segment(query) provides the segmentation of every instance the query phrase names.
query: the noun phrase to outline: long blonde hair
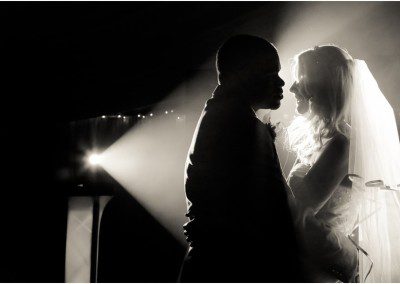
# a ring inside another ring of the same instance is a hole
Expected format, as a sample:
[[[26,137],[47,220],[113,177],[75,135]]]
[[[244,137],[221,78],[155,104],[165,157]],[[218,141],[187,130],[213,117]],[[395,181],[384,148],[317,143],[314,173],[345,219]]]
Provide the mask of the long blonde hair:
[[[349,100],[352,81],[352,71],[353,61],[348,52],[334,45],[326,45],[324,46],[318,46],[300,53],[294,59],[294,76],[297,81],[303,76],[302,81],[304,85],[303,91],[307,93],[306,97],[310,98],[309,104],[310,106],[309,111],[305,114],[296,116],[288,128],[287,136],[290,149],[296,152],[299,159],[302,163],[310,164],[310,159],[313,153],[319,150],[324,144],[324,139],[330,139],[337,131],[348,136],[349,114]]]

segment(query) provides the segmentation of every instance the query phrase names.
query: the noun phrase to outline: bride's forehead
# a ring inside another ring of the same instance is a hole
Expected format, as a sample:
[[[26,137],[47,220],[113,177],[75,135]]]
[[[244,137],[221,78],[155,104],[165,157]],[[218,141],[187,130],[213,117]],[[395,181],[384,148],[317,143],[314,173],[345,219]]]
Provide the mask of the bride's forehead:
[[[298,64],[296,70],[296,71],[299,76],[301,75],[305,75],[307,73],[307,69],[305,65],[303,64]]]
[[[321,69],[319,65],[314,62],[306,61],[299,61],[299,62],[297,65],[297,73],[302,75],[318,73]]]

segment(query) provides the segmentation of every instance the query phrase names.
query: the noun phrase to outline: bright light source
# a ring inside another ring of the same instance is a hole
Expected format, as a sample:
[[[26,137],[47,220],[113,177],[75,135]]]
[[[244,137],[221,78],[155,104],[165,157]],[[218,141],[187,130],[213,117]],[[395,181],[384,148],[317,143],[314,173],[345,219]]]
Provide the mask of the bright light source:
[[[88,157],[88,160],[89,164],[93,165],[94,166],[99,165],[101,162],[102,158],[100,154],[94,154],[96,153],[92,154]]]
[[[171,110],[171,114],[172,113],[175,111]]]
[[[123,116],[119,115],[116,117],[120,118]]]
[[[153,116],[153,113],[150,113],[150,116]]]
[[[142,116],[143,120],[145,117],[146,116]]]
[[[165,114],[168,114],[168,111],[165,111]]]
[[[105,116],[104,114],[102,117],[103,119],[107,117]]]
[[[177,119],[179,120],[180,118],[178,115]]]
[[[136,116],[139,118],[142,116],[139,114]]]

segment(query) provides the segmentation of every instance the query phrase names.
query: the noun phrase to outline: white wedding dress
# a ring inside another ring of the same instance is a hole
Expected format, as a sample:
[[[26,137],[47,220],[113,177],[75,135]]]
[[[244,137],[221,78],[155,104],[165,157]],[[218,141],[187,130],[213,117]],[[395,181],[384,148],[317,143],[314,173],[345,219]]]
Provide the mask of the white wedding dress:
[[[306,271],[313,282],[335,282],[338,280],[344,282],[350,282],[354,281],[357,274],[357,247],[350,241],[357,219],[359,207],[359,192],[352,187],[348,180],[344,180],[334,191],[328,200],[321,208],[316,215],[305,213],[304,222],[295,222],[300,235],[301,245],[304,249]],[[296,197],[296,204],[300,205],[308,199],[312,198],[307,188],[302,186],[302,180],[318,157],[324,151],[325,147],[322,147],[322,149],[312,157],[313,162],[309,165],[299,163],[294,166],[291,171],[288,178],[288,183]],[[299,216],[295,216],[297,220]]]
[[[312,281],[319,282],[351,281],[370,282],[400,282],[400,147],[398,131],[393,110],[364,61],[355,59],[352,73],[353,80],[350,109],[350,142],[348,175],[315,215],[303,209],[295,218],[301,218],[302,222],[296,222],[301,241],[304,247],[305,263],[311,270],[315,267]],[[302,180],[329,143],[325,141],[324,147],[310,159],[310,165],[298,164],[294,166],[289,175],[288,182],[296,198],[298,205],[312,197],[307,188],[302,186]],[[325,174],[329,177],[331,173],[328,169]]]

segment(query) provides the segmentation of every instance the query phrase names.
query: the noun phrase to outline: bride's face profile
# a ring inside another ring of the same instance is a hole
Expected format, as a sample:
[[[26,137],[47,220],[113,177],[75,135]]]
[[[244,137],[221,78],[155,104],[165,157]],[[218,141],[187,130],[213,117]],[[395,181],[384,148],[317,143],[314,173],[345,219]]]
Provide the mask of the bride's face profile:
[[[348,62],[352,57],[345,51],[335,46],[322,46],[303,52],[296,57],[295,76],[296,80],[290,89],[291,92],[294,93],[297,103],[296,111],[300,114],[310,113],[312,116],[317,115],[318,117],[332,121],[337,114],[342,112],[346,104],[347,96],[347,83],[350,77],[349,72]]]
[[[296,67],[296,78],[295,82],[291,85],[290,91],[294,94],[296,101],[296,112],[302,115],[312,111],[315,106],[314,102],[315,98],[319,91],[319,83],[318,72],[312,68],[301,58],[300,58],[298,63]]]
[[[307,93],[305,87],[305,75],[302,75],[298,74],[300,75],[298,79],[294,82],[290,88],[290,93],[291,91],[294,95],[296,100],[296,112],[299,114],[304,114],[308,112],[309,110],[309,103],[310,97]]]
[[[327,77],[323,69],[320,68],[320,64],[315,64],[315,62],[308,60],[307,56],[300,56],[296,68],[296,79],[289,91],[294,94],[296,101],[296,112],[301,115],[308,113],[312,113],[321,116],[326,116],[329,112],[329,101],[326,97],[329,93],[326,87],[330,85],[325,78]]]

